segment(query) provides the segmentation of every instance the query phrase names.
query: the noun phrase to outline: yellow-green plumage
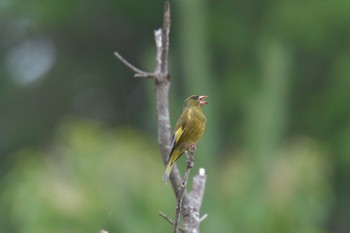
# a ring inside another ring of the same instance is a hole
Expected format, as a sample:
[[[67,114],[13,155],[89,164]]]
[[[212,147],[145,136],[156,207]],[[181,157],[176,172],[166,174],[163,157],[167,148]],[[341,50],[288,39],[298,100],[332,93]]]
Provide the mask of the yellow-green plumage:
[[[184,103],[184,108],[182,113],[175,127],[173,135],[172,146],[163,177],[163,180],[167,183],[171,172],[176,160],[186,151],[188,150],[190,146],[197,143],[201,137],[205,129],[206,118],[202,111],[202,105],[207,104],[207,102],[203,100],[207,96],[198,96],[194,95],[187,98]]]

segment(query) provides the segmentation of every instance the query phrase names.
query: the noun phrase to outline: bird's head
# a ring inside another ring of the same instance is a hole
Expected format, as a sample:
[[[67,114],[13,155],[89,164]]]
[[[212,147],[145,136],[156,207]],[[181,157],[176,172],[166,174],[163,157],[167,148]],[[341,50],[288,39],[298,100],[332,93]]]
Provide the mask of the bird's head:
[[[204,105],[209,103],[203,99],[207,98],[208,97],[206,96],[193,95],[189,97],[185,100],[184,105],[184,106],[193,107],[200,106],[200,108],[203,104]]]

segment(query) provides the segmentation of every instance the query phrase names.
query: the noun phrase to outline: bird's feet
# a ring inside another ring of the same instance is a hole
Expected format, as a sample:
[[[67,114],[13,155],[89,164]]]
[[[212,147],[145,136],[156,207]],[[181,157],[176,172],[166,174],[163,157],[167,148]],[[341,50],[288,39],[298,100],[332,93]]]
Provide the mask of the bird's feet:
[[[192,144],[189,146],[189,150],[192,154],[193,153],[196,151],[196,144]]]

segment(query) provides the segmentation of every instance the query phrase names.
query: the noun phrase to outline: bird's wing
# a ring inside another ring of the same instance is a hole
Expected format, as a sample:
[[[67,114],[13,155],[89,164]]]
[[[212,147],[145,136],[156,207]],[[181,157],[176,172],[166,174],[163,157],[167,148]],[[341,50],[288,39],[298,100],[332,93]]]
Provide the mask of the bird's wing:
[[[171,155],[178,143],[182,135],[185,130],[188,123],[191,120],[192,110],[190,109],[183,114],[182,114],[176,125],[175,131],[172,138],[172,142],[171,144],[172,148],[170,153],[169,156]]]

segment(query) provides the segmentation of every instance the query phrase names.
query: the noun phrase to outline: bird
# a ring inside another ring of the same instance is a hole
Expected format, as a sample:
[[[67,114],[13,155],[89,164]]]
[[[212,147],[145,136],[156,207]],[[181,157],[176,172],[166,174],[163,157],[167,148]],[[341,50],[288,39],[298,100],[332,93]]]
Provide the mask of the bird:
[[[169,177],[176,160],[185,152],[187,153],[188,150],[195,150],[197,144],[204,132],[206,123],[206,118],[202,110],[202,106],[208,104],[208,102],[204,100],[209,96],[201,95],[193,95],[184,100],[183,111],[176,124],[172,137],[171,144],[171,148],[163,177],[164,182],[167,184],[169,179]]]

